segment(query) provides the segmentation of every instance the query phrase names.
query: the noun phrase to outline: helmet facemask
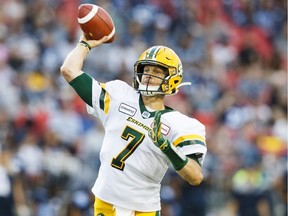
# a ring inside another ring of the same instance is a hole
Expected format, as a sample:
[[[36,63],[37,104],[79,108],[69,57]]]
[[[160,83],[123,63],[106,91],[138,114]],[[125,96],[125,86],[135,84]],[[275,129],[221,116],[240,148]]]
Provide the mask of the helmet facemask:
[[[138,67],[137,71],[134,75],[133,81],[134,83],[134,88],[136,88],[138,92],[145,96],[153,96],[161,94],[163,95],[165,94],[162,89],[165,89],[165,86],[168,86],[167,78],[168,72],[166,72],[165,77],[161,77],[150,74],[146,74],[144,71],[144,69],[145,65],[153,65],[155,64],[143,64],[140,66],[139,64]],[[153,85],[149,85],[150,81],[150,80],[152,77],[161,80],[161,83],[158,85],[157,86]],[[148,78],[147,84],[142,84],[142,82],[141,81],[143,76],[147,76]],[[167,69],[162,67],[161,68],[165,71],[167,71]],[[157,65],[155,66],[159,67],[161,66]]]

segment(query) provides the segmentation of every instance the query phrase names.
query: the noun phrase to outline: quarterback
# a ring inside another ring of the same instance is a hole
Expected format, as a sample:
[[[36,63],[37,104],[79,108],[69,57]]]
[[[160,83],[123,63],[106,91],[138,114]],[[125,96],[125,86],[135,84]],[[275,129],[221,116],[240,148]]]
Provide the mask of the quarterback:
[[[164,46],[154,46],[144,51],[135,64],[134,71],[133,86],[119,80],[115,80],[105,83],[101,83],[82,71],[84,59],[91,49],[100,45],[110,38],[104,37],[99,40],[88,40],[83,34],[76,46],[67,56],[61,68],[61,73],[64,78],[75,90],[87,105],[88,113],[98,118],[105,128],[105,135],[100,153],[101,164],[98,176],[92,190],[95,196],[94,211],[95,216],[155,216],[160,215],[160,190],[161,182],[169,166],[173,167],[178,174],[186,181],[192,185],[199,185],[203,179],[201,167],[207,150],[205,140],[205,126],[198,121],[170,108],[164,105],[164,96],[176,94],[181,86],[187,84],[182,82],[183,71],[181,61],[173,50]]]

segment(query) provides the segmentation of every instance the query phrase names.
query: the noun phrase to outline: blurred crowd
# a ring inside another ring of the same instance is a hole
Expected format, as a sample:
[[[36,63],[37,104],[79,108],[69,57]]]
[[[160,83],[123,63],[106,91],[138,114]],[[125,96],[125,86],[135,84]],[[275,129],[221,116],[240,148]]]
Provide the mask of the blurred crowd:
[[[287,2],[282,0],[99,0],[1,0],[0,15],[0,216],[93,216],[93,197],[90,191],[96,177],[99,166],[99,153],[104,132],[102,126],[92,117],[86,114],[85,106],[69,85],[60,77],[59,69],[67,53],[75,47],[81,33],[77,21],[77,9],[80,3],[94,3],[106,9],[112,15],[116,28],[115,41],[111,44],[105,44],[90,52],[85,62],[84,70],[101,82],[118,78],[132,84],[133,65],[143,51],[153,45],[165,45],[171,47],[181,58],[184,70],[184,80],[192,83],[191,87],[184,87],[177,96],[167,97],[167,105],[199,120],[206,125],[208,153],[203,166],[205,180],[199,187],[193,187],[183,182],[173,170],[169,170],[163,181],[162,191],[162,216],[287,216],[287,27]]]

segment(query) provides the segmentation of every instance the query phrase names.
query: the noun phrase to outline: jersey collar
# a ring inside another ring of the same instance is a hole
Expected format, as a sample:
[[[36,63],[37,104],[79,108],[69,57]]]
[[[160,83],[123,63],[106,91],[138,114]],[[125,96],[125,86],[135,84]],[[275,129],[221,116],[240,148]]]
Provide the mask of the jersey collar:
[[[145,106],[142,98],[140,94],[139,97],[139,105],[142,118],[146,119],[151,118],[155,116],[156,111],[152,111],[152,112],[148,110],[147,110],[146,106]],[[165,110],[163,110],[163,113],[169,112],[174,110],[173,109],[169,107],[165,106]]]

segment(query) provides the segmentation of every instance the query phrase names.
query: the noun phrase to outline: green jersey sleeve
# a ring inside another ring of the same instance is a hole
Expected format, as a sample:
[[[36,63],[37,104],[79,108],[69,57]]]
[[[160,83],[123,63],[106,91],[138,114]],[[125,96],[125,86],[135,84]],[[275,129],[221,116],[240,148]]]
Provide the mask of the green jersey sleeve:
[[[70,82],[69,83],[74,89],[84,102],[88,104],[88,105],[92,107],[92,77],[85,73],[82,73],[82,74],[78,76]]]

